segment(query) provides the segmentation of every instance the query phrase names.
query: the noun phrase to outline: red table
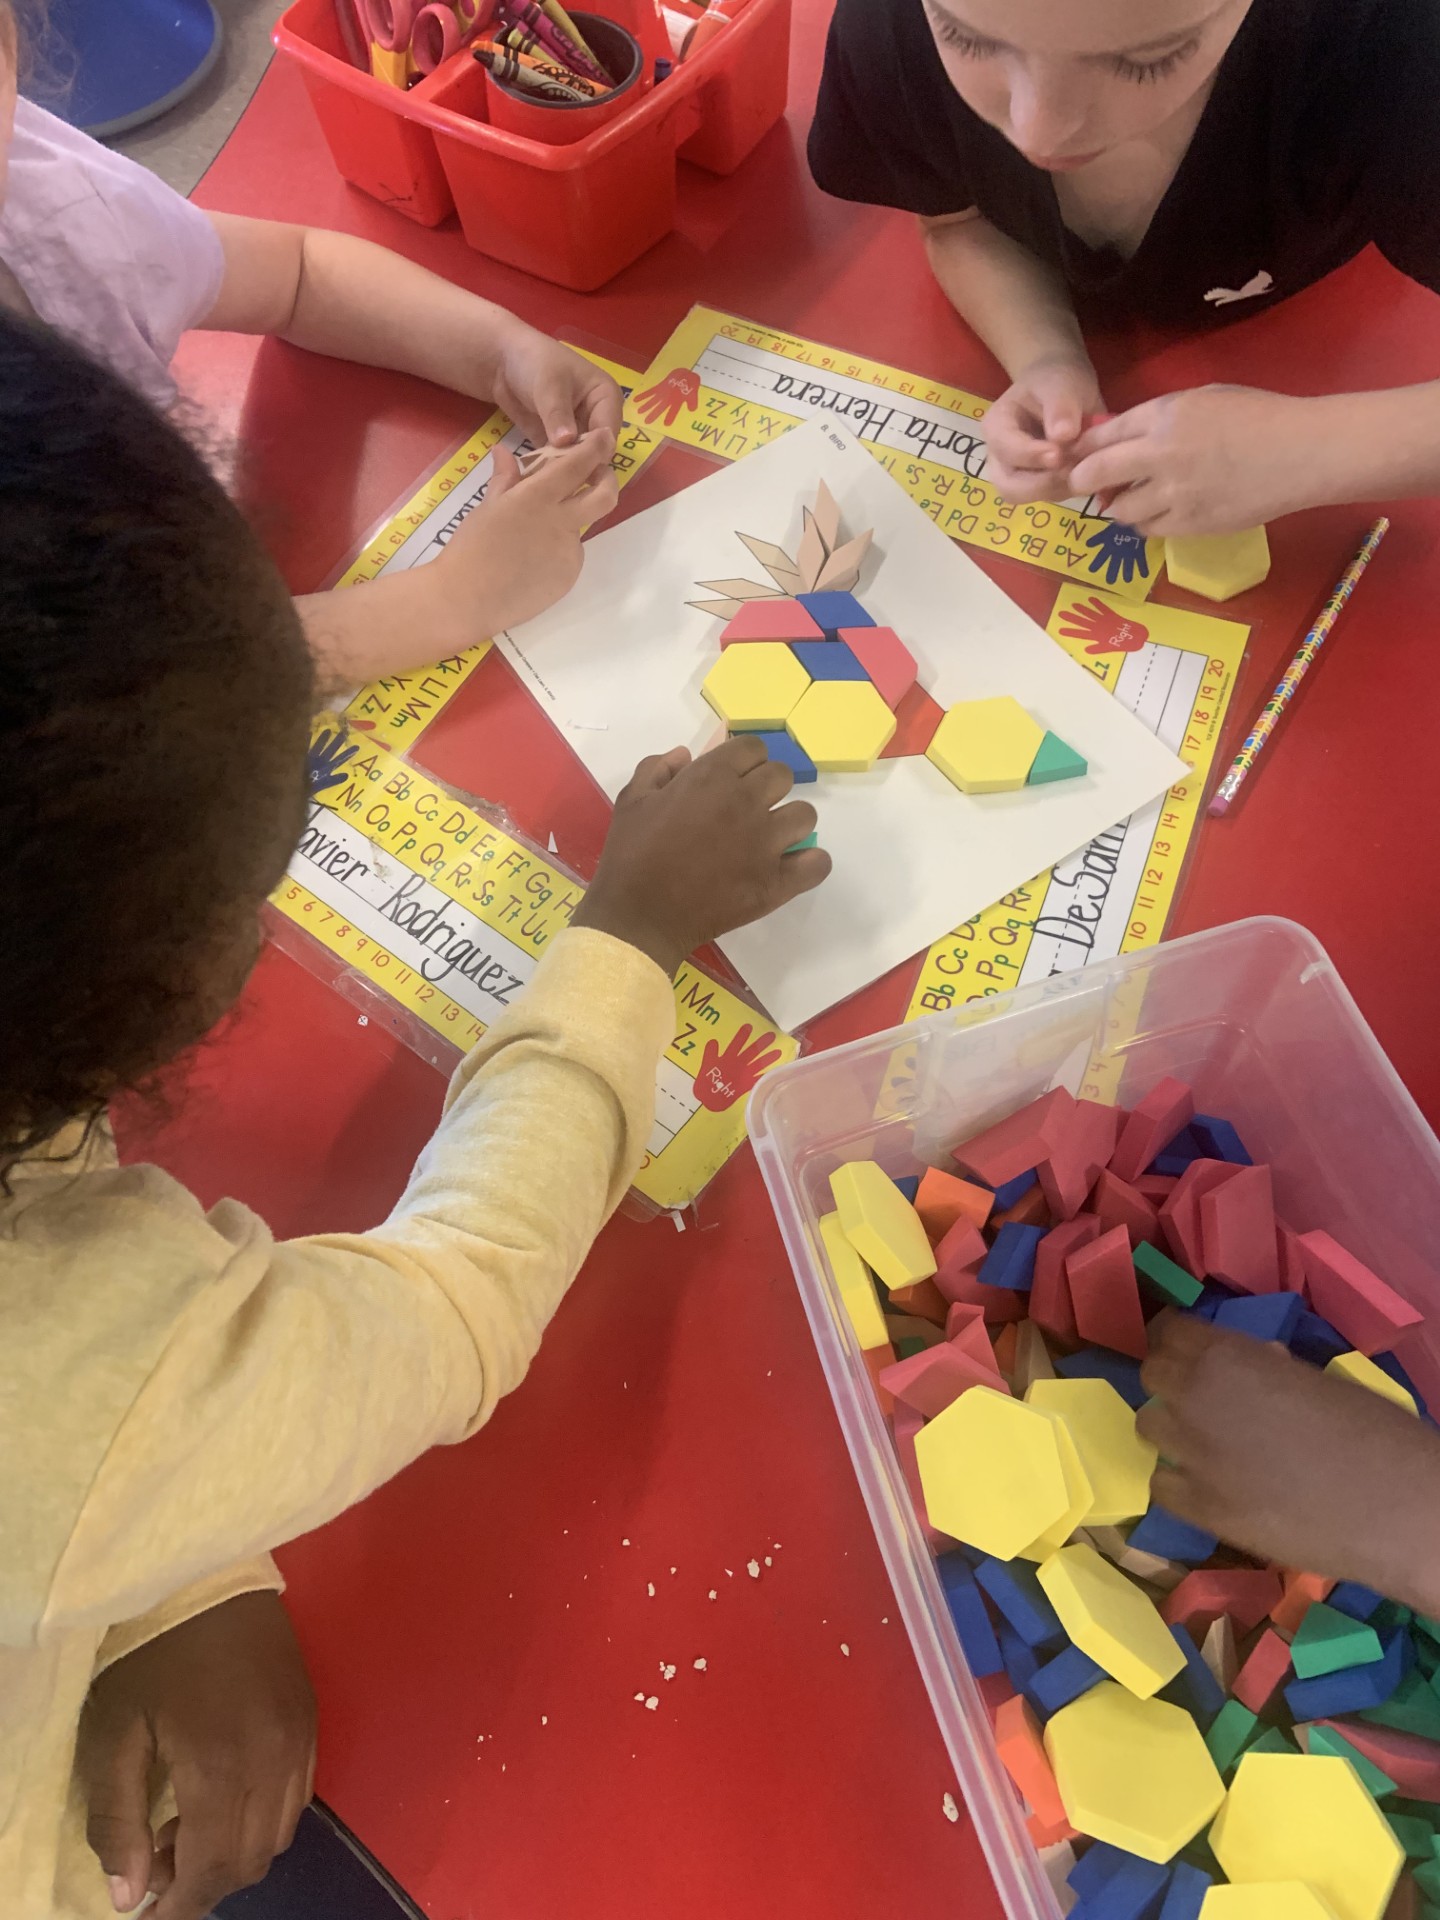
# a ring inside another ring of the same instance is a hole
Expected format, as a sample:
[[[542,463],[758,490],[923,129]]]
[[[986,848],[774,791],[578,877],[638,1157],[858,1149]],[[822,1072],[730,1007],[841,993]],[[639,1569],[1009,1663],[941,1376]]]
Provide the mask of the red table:
[[[745,1150],[708,1192],[688,1229],[618,1222],[603,1236],[524,1387],[469,1446],[434,1453],[341,1521],[284,1551],[291,1603],[323,1704],[320,1790],[436,1920],[632,1920],[975,1915],[998,1911],[971,1825],[941,1813],[953,1779],[882,1570],[759,1177]],[[1403,506],[1385,548],[1257,778],[1228,820],[1203,828],[1175,931],[1257,913],[1288,914],[1315,929],[1431,1120],[1440,1114],[1440,1021],[1433,1016],[1436,886],[1431,608],[1440,602],[1440,507]],[[910,221],[826,201],[810,186],[802,153],[824,28],[821,0],[798,0],[791,117],[734,181],[691,180],[684,229],[594,297],[567,296],[469,253],[456,231],[422,232],[340,184],[293,75],[273,70],[197,197],[214,207],[346,228],[384,241],[550,328],[621,349],[640,367],[696,299],[991,393],[1001,375],[930,284]],[[439,1107],[441,1080],[286,957],[267,951],[240,1011],[190,1070],[183,1115],[130,1138],[204,1195],[239,1194],[285,1234],[374,1224],[395,1197]],[[473,405],[419,384],[237,339],[195,337],[181,355],[188,386],[244,449],[242,488],[297,590],[327,578],[367,528],[477,419]],[[1317,289],[1196,343],[1100,343],[1110,404],[1216,378],[1311,392],[1432,376],[1440,306],[1369,256]],[[432,771],[509,809],[521,826],[588,871],[607,809],[577,764],[493,655],[417,749]],[[1357,507],[1280,523],[1231,733],[1255,711],[1371,516]],[[914,973],[908,966],[814,1025],[814,1046],[898,1020]],[[1032,611],[1044,612],[1054,580],[1001,558],[983,562]]]

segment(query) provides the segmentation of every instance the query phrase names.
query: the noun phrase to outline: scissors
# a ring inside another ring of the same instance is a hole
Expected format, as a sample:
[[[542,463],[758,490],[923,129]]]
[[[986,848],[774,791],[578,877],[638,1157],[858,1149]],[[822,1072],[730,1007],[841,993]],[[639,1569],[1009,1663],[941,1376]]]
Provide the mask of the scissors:
[[[359,0],[363,24],[368,37],[384,51],[395,53],[407,51],[416,69],[427,76],[471,39],[492,13],[495,0]]]

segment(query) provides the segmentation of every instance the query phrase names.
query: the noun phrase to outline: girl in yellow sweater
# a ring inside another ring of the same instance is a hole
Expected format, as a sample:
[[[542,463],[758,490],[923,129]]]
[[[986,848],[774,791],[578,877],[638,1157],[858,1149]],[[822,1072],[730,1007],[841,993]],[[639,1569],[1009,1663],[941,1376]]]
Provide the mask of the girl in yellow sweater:
[[[0,1652],[0,1913],[14,1920],[98,1920],[157,1894],[156,1920],[199,1920],[286,1845],[308,1794],[313,1732],[307,1685],[278,1603],[270,1548],[333,1517],[431,1445],[466,1438],[522,1376],[549,1318],[640,1161],[651,1124],[654,1070],[674,1024],[670,976],[689,950],[818,884],[829,868],[821,851],[785,852],[815,826],[813,807],[785,801],[791,775],[740,739],[691,764],[683,750],[645,762],[620,800],[597,877],[523,998],[457,1070],[441,1123],[398,1206],[375,1232],[277,1243],[257,1217],[228,1200],[208,1212],[156,1167],[116,1165],[103,1108],[202,1035],[236,996],[258,949],[258,907],[280,876],[302,824],[313,662],[289,595],[203,464],[138,394],[48,330],[0,317],[0,763]],[[151,1774],[169,1776],[179,1817],[152,1838]]]

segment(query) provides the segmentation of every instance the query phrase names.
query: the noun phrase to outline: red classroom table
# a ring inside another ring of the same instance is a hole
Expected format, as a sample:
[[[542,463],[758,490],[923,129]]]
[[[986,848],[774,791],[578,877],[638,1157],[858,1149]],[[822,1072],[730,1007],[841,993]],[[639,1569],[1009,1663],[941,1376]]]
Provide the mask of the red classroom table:
[[[435,1920],[693,1920],[989,1917],[999,1911],[971,1824],[941,1812],[954,1781],[878,1557],[760,1179],[747,1148],[724,1171],[687,1225],[613,1223],[559,1316],[525,1385],[470,1445],[433,1453],[342,1520],[283,1551],[292,1608],[322,1701],[321,1792]],[[1427,674],[1440,595],[1440,508],[1408,504],[1262,770],[1228,820],[1204,826],[1173,932],[1258,913],[1288,914],[1316,931],[1431,1122],[1440,1112],[1434,756],[1440,700]],[[827,9],[798,0],[790,117],[733,181],[688,180],[684,228],[596,296],[569,296],[470,253],[453,227],[425,233],[344,186],[334,172],[296,76],[273,69],[197,197],[214,208],[347,228],[395,247],[550,328],[609,345],[641,367],[697,299],[987,393],[1004,383],[931,286],[907,218],[828,202],[811,187],[802,157]],[[183,1111],[128,1137],[211,1199],[238,1194],[285,1234],[373,1225],[395,1197],[439,1107],[441,1080],[286,956],[267,951],[241,1009],[188,1072]],[[417,383],[230,337],[192,337],[181,354],[188,389],[243,449],[241,486],[295,589],[327,579],[369,526],[479,418],[475,405]],[[1212,379],[1310,392],[1420,380],[1439,372],[1440,304],[1369,255],[1309,293],[1194,342],[1100,342],[1110,406]],[[416,749],[428,769],[508,809],[522,827],[587,872],[606,819],[601,796],[494,655]],[[1245,604],[1257,625],[1230,732],[1255,712],[1370,517],[1348,507],[1278,524],[1272,579]],[[811,1046],[830,1045],[900,1018],[915,969],[907,966],[814,1025]],[[1055,581],[1018,563],[983,561],[1011,592],[1042,616]]]

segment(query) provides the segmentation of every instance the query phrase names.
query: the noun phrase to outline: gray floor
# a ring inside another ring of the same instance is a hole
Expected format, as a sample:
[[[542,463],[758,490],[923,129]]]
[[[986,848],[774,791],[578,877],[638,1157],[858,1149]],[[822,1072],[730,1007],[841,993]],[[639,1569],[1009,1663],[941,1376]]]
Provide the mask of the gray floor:
[[[189,194],[217,154],[253,94],[271,55],[270,31],[289,0],[213,0],[226,33],[222,53],[214,69],[193,95],[156,121],[110,143],[145,164],[183,194]]]

